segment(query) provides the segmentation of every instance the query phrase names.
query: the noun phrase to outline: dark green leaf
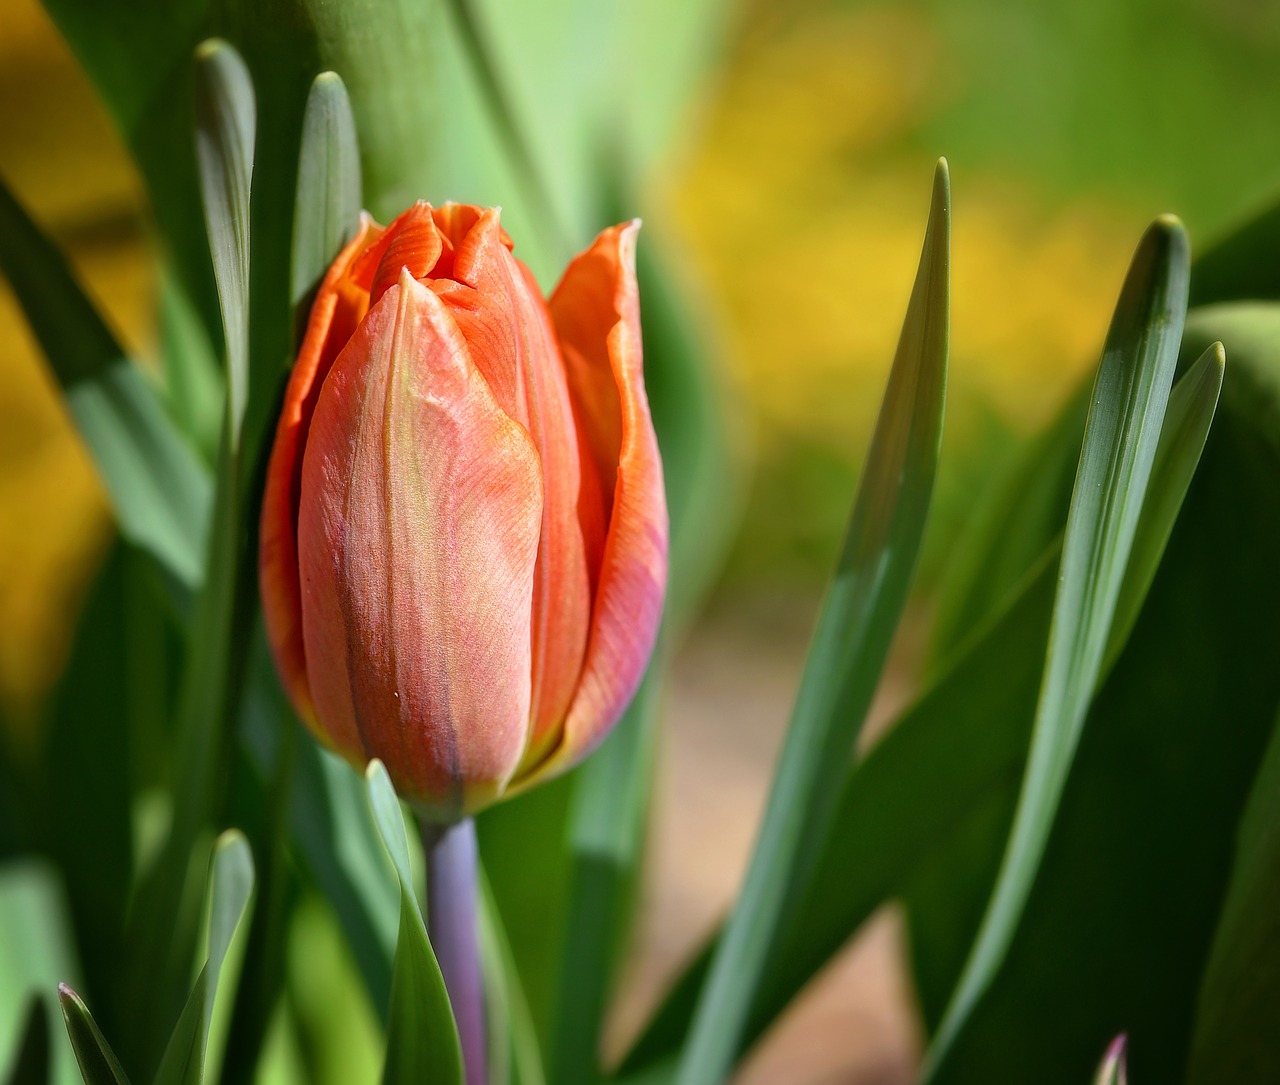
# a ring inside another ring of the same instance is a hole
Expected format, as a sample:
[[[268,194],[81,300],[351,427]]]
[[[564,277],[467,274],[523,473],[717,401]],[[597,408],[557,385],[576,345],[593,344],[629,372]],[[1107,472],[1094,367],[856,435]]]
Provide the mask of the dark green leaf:
[[[938,165],[923,253],[889,383],[864,470],[841,558],[822,610],[760,832],[741,894],[721,940],[697,1009],[678,1080],[687,1085],[719,1080],[727,1073],[747,1022],[750,1006],[779,932],[813,871],[819,845],[829,827],[858,732],[877,682],[908,591],[931,496],[941,434],[947,356],[950,217],[949,182],[945,163]]]
[[[114,1053],[81,998],[67,984],[60,984],[58,990],[64,1021],[85,1085],[129,1085],[129,1080]]]
[[[319,281],[340,250],[356,233],[362,206],[359,151],[354,119],[345,86],[336,72],[325,72],[316,77],[308,96],[304,115],[295,202],[291,260],[291,299],[295,307],[300,306]]]
[[[931,1080],[1006,956],[1041,861],[1101,667],[1166,408],[1186,312],[1189,248],[1185,233],[1177,220],[1159,219],[1143,237],[1124,285],[1100,364],[1064,538],[1059,583],[1031,747],[1013,830],[987,912],[950,1006],[931,1043],[925,1078]]]
[[[985,824],[1011,802],[1026,755],[1048,633],[1061,550],[1061,536],[1051,544],[1006,604],[970,635],[939,672],[932,685],[855,768],[847,782],[813,882],[780,949],[773,958],[754,1003],[743,1046],[757,1039],[878,906],[908,885],[914,872],[956,848],[956,839],[975,821]],[[1151,479],[1121,592],[1129,607],[1140,610],[1196,468],[1215,409],[1222,372],[1219,353],[1211,349],[1175,386],[1153,465]],[[625,1079],[679,1048],[710,959],[710,946],[687,969],[620,1068]],[[1116,621],[1105,658],[1117,659],[1133,623]]]
[[[463,1085],[463,1066],[457,1031],[447,991],[414,894],[407,835],[399,802],[383,764],[375,758],[366,771],[367,794],[375,825],[399,883],[400,916],[388,1014],[386,1059],[382,1079],[386,1085],[418,1085],[422,1082]]]
[[[0,263],[65,394],[69,410],[100,471],[124,536],[154,556],[188,590],[201,580],[211,492],[208,476],[172,425],[150,384],[131,363],[75,280],[62,254],[31,220],[4,185],[0,183]]]
[[[1245,370],[1280,367],[1280,349],[1254,354],[1229,333],[1225,321],[1184,344],[1182,364],[1189,365],[1212,339],[1223,339],[1230,357],[1214,427],[1157,577],[1124,652],[1095,699],[1025,914],[1003,966],[955,1048],[942,1079],[950,1084],[1021,1078],[1031,1064],[1044,1085],[1073,1085],[1088,1078],[1107,1039],[1120,1031],[1159,1039],[1131,1050],[1136,1080],[1184,1081],[1195,1003],[1225,887],[1240,810],[1280,704],[1280,673],[1258,662],[1280,656],[1280,630],[1270,616],[1280,609],[1280,506],[1275,491],[1280,472],[1275,384]],[[966,835],[967,844],[934,855],[906,894],[912,953],[925,1021],[936,1021],[961,969],[1001,858],[1015,796],[1010,792],[1005,809]]]
[[[1259,1085],[1280,1080],[1280,1042],[1275,1025],[1280,996],[1280,826],[1280,728],[1276,726],[1252,788],[1239,829],[1235,860],[1199,995],[1188,1080],[1193,1085],[1229,1082],[1233,1085]]]

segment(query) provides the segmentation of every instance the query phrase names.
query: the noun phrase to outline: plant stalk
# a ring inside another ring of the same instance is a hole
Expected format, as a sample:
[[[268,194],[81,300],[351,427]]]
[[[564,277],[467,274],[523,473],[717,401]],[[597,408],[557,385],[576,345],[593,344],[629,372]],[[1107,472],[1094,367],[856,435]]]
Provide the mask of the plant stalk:
[[[477,930],[477,844],[473,819],[467,818],[446,827],[423,820],[421,826],[427,877],[427,933],[442,973],[457,1025],[464,1064],[466,1085],[488,1085],[485,1002]]]

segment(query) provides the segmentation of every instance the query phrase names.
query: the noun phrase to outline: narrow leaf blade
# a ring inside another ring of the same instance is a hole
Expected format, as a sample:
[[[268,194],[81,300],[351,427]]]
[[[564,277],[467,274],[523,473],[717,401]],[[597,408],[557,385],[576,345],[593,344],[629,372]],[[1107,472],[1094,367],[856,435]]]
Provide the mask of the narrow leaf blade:
[[[360,164],[355,122],[345,85],[335,72],[324,72],[316,77],[309,93],[304,113],[295,202],[291,257],[291,298],[295,308],[303,304],[341,248],[355,235],[362,206]]]
[[[1022,913],[1046,843],[1099,674],[1165,414],[1186,313],[1190,248],[1180,223],[1170,217],[1157,220],[1141,240],[1120,297],[1099,368],[1064,539],[1058,590],[1030,752],[1014,826],[992,897],[967,964],[930,1049],[926,1065],[926,1081],[935,1074],[1002,963]]]
[[[857,735],[876,685],[905,601],[930,501],[941,434],[948,340],[948,293],[950,218],[949,176],[942,161],[935,176],[930,217],[918,273],[882,408],[861,480],[844,549],[819,620],[757,843],[739,900],[730,919],[702,993],[677,1080],[685,1085],[721,1080],[728,1071],[746,1025],[751,1003],[779,933],[813,871],[817,850],[829,826]]]
[[[99,1029],[82,999],[67,984],[60,984],[58,989],[60,1006],[72,1047],[85,1085],[129,1085],[129,1080],[109,1044]]]

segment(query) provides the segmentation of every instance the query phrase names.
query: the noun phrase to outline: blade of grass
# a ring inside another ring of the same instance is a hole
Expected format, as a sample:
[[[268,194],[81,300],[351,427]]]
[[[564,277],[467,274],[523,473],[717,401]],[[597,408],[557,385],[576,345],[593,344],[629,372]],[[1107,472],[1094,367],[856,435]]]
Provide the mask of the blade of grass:
[[[700,1085],[725,1078],[736,1051],[758,986],[780,930],[809,878],[835,809],[856,738],[869,705],[905,601],[931,497],[941,433],[947,354],[950,199],[947,166],[942,160],[935,175],[929,221],[919,269],[881,411],[862,476],[844,549],[821,613],[759,835],[742,890],[712,964],[694,1019],[677,1080],[683,1085]]]
[[[376,759],[369,764],[366,774],[368,802],[383,846],[392,863],[399,884],[400,915],[388,1013],[386,1058],[382,1079],[385,1085],[413,1085],[427,1081],[444,1085],[463,1085],[463,1066],[459,1038],[444,980],[428,937],[423,917],[414,893],[408,843],[402,811],[385,767]]]
[[[154,557],[189,592],[201,582],[211,499],[210,477],[172,424],[151,385],[133,365],[75,279],[62,253],[29,217],[5,185],[0,182],[0,264],[65,395],[69,411],[100,472],[124,537]]]
[[[303,310],[310,295],[341,248],[356,234],[362,203],[359,151],[355,123],[346,87],[336,72],[324,72],[316,77],[309,92],[304,113],[295,202],[291,257],[291,299],[294,306]]]
[[[1096,379],[1065,535],[1058,588],[1030,752],[1014,824],[993,894],[966,966],[927,1055],[923,1080],[932,1081],[1004,959],[1036,874],[1103,662],[1121,585],[1142,506],[1169,395],[1187,306],[1189,246],[1182,226],[1166,216],[1154,222],[1141,241],[1122,290]]]

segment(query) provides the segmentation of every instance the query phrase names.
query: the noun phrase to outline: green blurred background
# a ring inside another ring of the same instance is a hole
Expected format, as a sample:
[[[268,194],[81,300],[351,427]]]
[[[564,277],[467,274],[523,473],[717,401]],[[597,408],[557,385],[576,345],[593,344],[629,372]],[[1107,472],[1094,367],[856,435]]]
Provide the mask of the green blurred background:
[[[651,199],[660,199],[725,349],[726,388],[753,468],[745,519],[722,592],[762,583],[816,590],[830,562],[898,328],[922,232],[930,162],[941,152],[951,159],[956,192],[952,396],[935,539],[943,539],[1011,443],[1044,420],[1095,355],[1131,244],[1154,213],[1174,209],[1202,241],[1268,195],[1280,173],[1274,111],[1280,94],[1280,8],[1241,0],[1021,4],[1010,0],[876,4],[803,1],[738,5],[699,99],[688,102],[681,135],[649,182]],[[67,249],[127,343],[146,359],[154,339],[153,288],[141,187],[102,109],[36,0],[5,0],[0,32],[0,170]],[[29,703],[55,675],[73,603],[107,537],[105,505],[8,291],[0,297],[0,620],[8,632],[0,649],[0,697]]]
[[[1280,176],[1275,114],[1280,98],[1280,9],[1247,0],[1085,0],[1031,5],[1010,1],[876,3],[777,0],[731,7],[726,32],[676,138],[646,182],[648,205],[667,209],[658,227],[683,260],[722,351],[723,383],[747,484],[742,522],[711,611],[741,615],[741,599],[795,599],[800,618],[762,628],[733,664],[769,674],[776,653],[778,704],[767,706],[780,729],[809,611],[832,561],[901,321],[922,238],[932,162],[941,153],[950,158],[955,192],[951,393],[943,461],[924,572],[926,585],[976,496],[1021,439],[1047,419],[1095,359],[1132,245],[1153,215],[1170,209],[1183,217],[1199,245],[1273,194]],[[154,280],[142,187],[105,113],[36,0],[4,0],[0,18],[0,173],[67,250],[131,351],[144,360],[155,357]],[[76,605],[111,535],[106,503],[7,287],[0,282],[0,677],[0,695],[23,720],[58,674]],[[702,643],[684,674],[709,673],[728,659]],[[694,709],[740,722],[741,706],[710,699]],[[692,794],[677,765],[667,793]],[[709,740],[695,739],[694,755],[718,748]],[[429,198],[468,198],[468,193],[422,193]],[[772,739],[755,752],[767,767]]]

